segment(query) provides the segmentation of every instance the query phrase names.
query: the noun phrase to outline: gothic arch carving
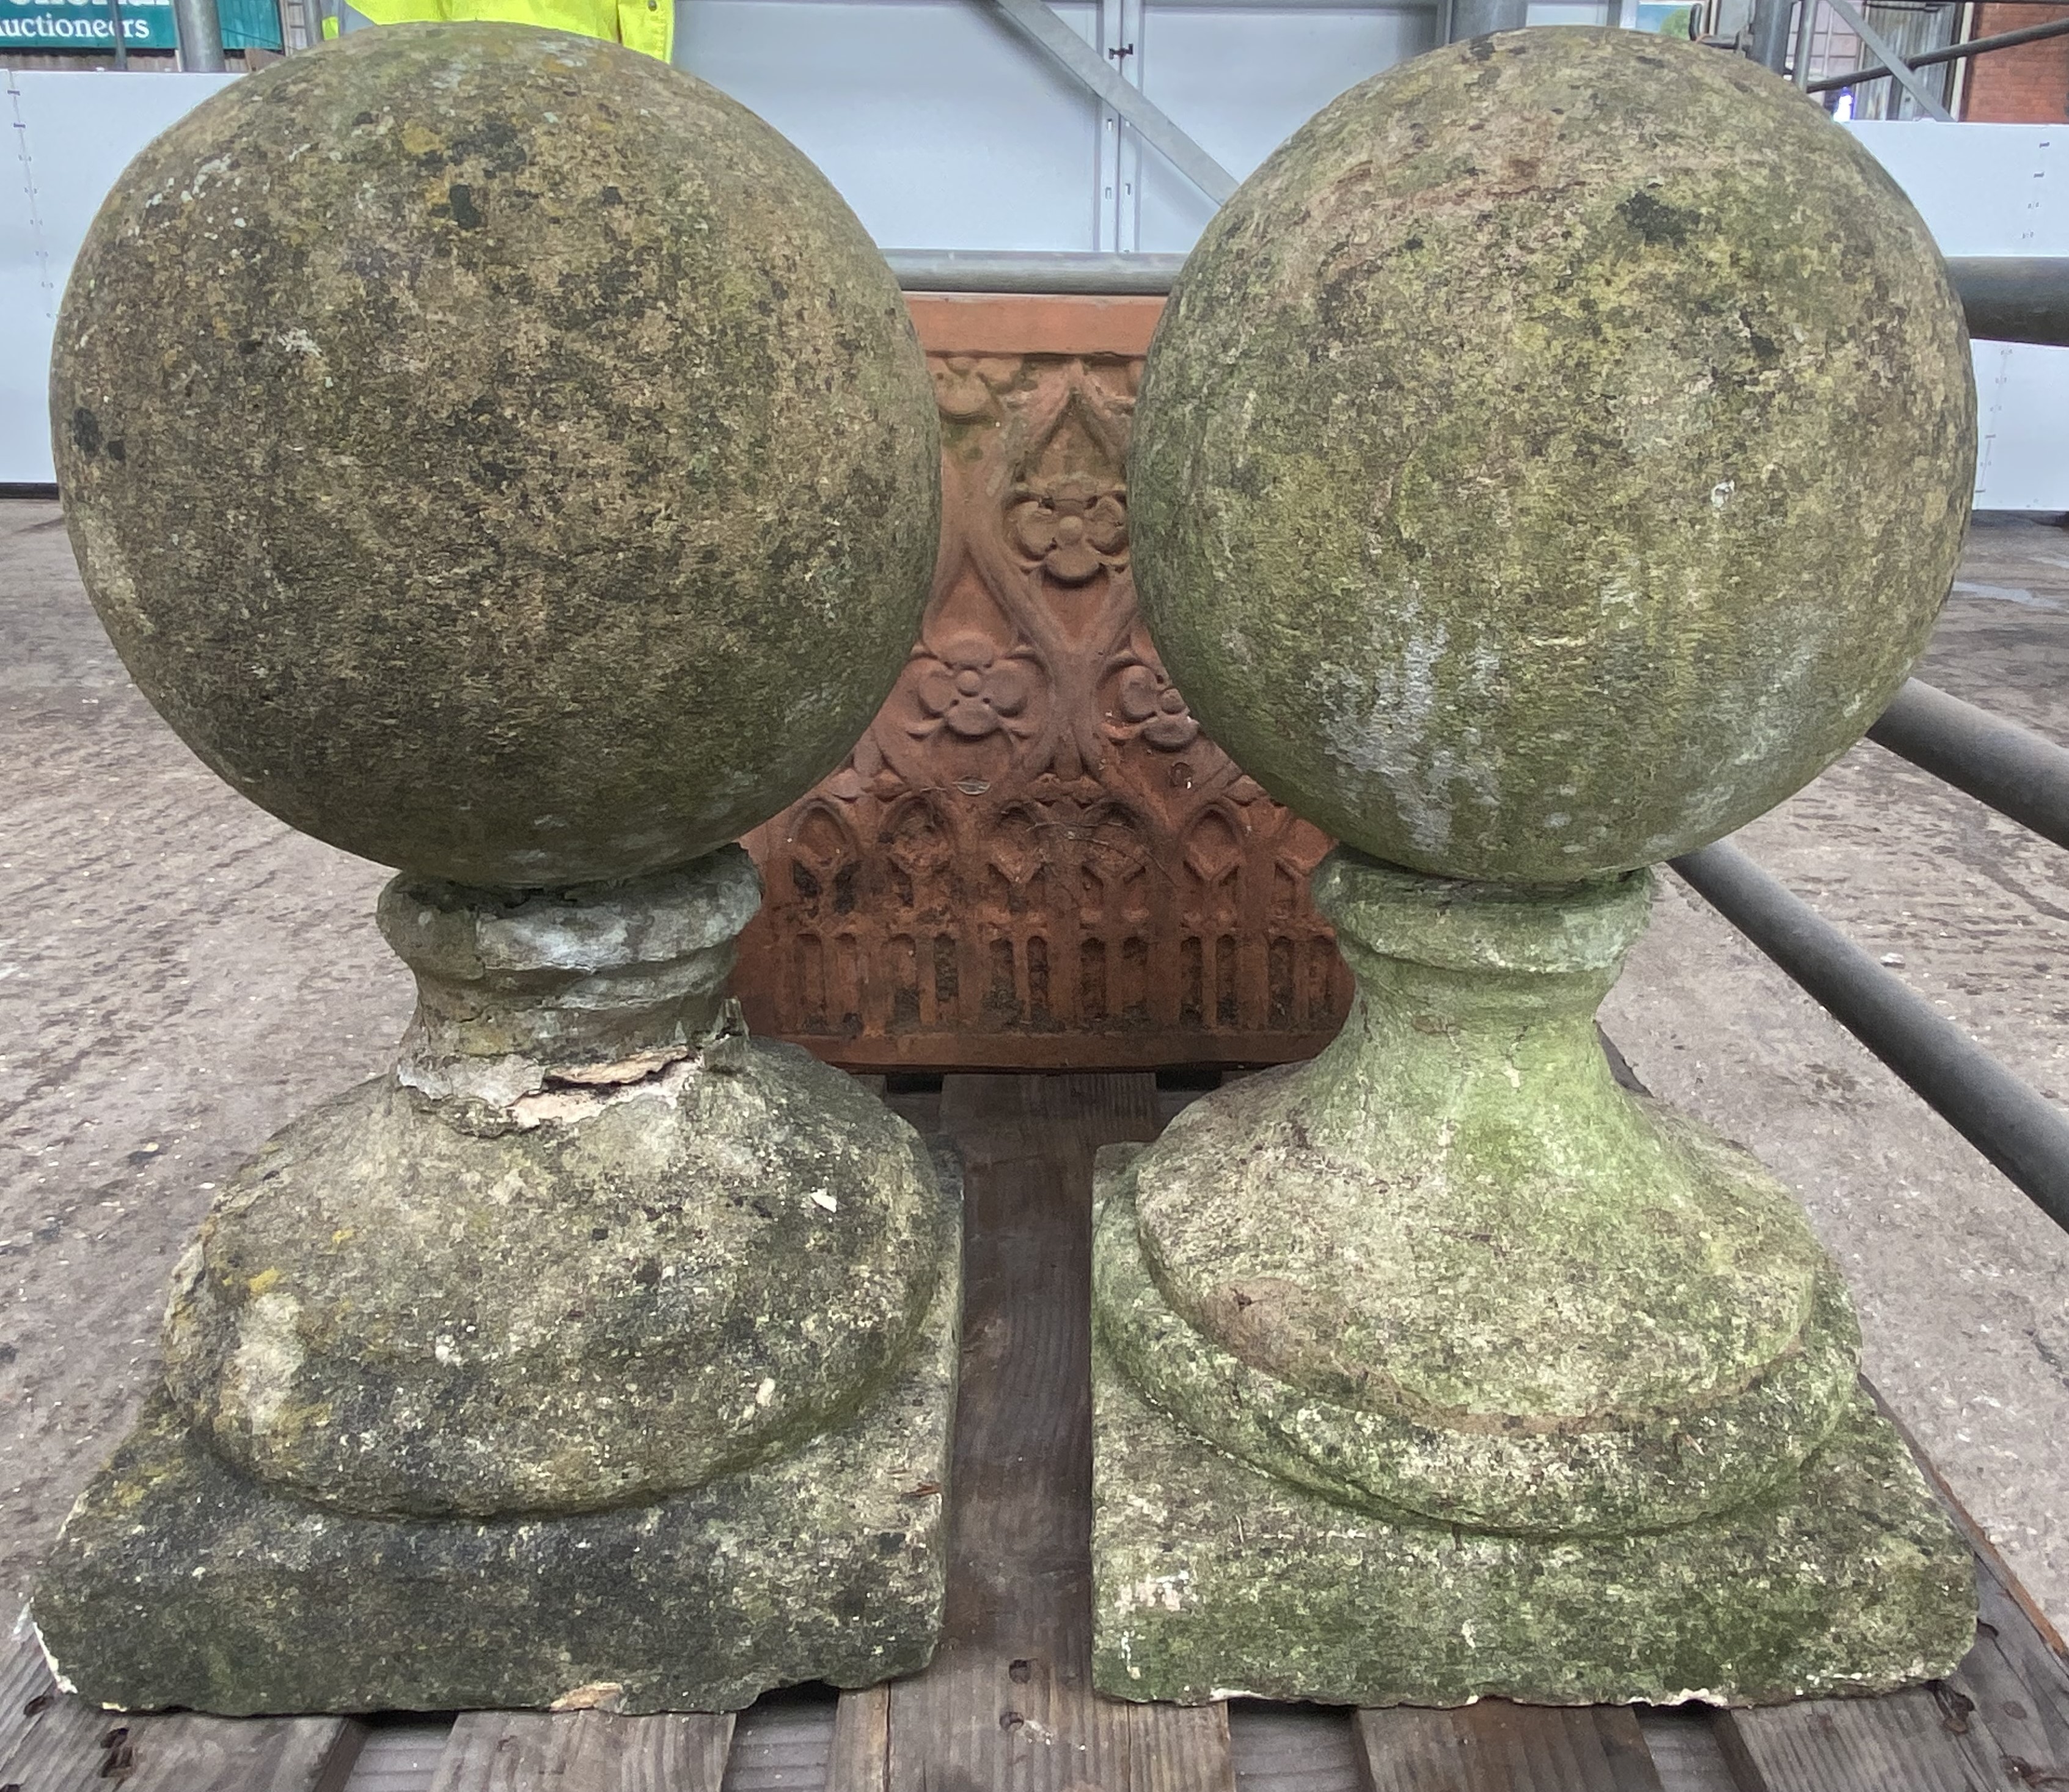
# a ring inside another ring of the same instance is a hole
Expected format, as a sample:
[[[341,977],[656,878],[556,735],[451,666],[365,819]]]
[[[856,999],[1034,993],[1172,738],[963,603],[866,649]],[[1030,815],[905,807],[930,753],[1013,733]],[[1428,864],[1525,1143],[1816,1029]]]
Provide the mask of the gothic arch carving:
[[[900,682],[847,765],[746,842],[764,872],[769,900],[743,938],[736,986],[753,1025],[851,1067],[1094,1067],[1182,1062],[1261,1063],[1311,1054],[1333,1033],[1349,1004],[1349,980],[1305,885],[1328,841],[1275,804],[1208,741],[1159,662],[1135,607],[1124,469],[1140,355],[932,353],[929,359],[944,433],[944,529],[932,601]]]

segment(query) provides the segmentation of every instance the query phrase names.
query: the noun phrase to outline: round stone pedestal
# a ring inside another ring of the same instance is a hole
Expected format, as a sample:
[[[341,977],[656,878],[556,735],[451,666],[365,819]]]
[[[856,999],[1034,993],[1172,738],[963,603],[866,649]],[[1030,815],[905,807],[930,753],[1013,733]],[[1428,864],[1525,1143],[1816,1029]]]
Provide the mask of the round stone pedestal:
[[[730,847],[683,870],[590,890],[503,893],[398,878],[382,898],[383,929],[419,976],[419,1006],[395,1072],[348,1092],[284,1129],[227,1186],[177,1274],[166,1329],[167,1383],[137,1431],[76,1508],[36,1594],[35,1614],[54,1660],[87,1696],[110,1704],[232,1711],[545,1705],[593,1682],[615,1684],[622,1708],[727,1708],[798,1679],[861,1684],[924,1664],[937,1629],[944,1567],[939,1512],[954,1386],[959,1204],[920,1138],[853,1080],[790,1047],[751,1041],[720,991],[759,885],[745,855]]]
[[[1541,892],[1422,877],[1337,849],[1314,878],[1361,992],[1341,1035],[1316,1061],[1245,1079],[1186,1109],[1153,1148],[1103,1160],[1095,1244],[1098,1435],[1095,1564],[1100,1685],[1124,1696],[1202,1699],[1231,1687],[1282,1697],[1446,1702],[1488,1693],[1557,1700],[1784,1697],[1809,1690],[1891,1686],[1959,1659],[1973,1621],[1966,1555],[1893,1437],[1855,1391],[1859,1334],[1843,1286],[1789,1194],[1746,1153],[1610,1077],[1593,1017],[1647,916],[1648,873]],[[1697,1574],[1732,1590],[1690,1616]],[[1258,1542],[1259,1513],[1276,1512],[1275,1542]]]

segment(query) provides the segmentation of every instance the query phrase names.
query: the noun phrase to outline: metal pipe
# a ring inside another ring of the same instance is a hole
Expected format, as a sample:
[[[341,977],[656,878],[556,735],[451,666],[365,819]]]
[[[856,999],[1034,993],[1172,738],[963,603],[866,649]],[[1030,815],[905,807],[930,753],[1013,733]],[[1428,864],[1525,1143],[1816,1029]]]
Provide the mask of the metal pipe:
[[[1938,121],[1952,122],[1951,114],[1935,94],[1918,78],[1910,62],[1899,55],[1891,43],[1868,21],[1851,0],[1826,0],[1845,24],[1848,26],[1881,66],[1910,96],[1919,110]]]
[[[1528,22],[1528,0],[1451,0],[1446,42],[1455,43],[1497,31],[1523,28]]]
[[[1124,295],[1167,294],[1185,257],[1177,255],[1157,255],[891,250],[884,252],[904,290],[919,292],[962,292]]]
[[[1963,304],[1971,336],[1983,339],[2069,346],[2069,257],[1949,258],[1946,263],[1949,276]]]
[[[1868,738],[2059,845],[2069,847],[2069,751],[2025,728],[1990,714],[1920,680],[1912,680],[1868,732]]]
[[[1157,295],[1167,293],[1185,257],[1177,255],[980,251],[895,249],[884,252],[905,291],[1065,294]],[[2069,345],[2069,258],[1953,258],[1946,263],[1950,280],[1965,308],[1971,334],[1982,338]]]
[[[1789,45],[1789,27],[1794,0],[1755,0],[1752,18],[1749,53],[1751,59],[1777,74],[1785,72]]]
[[[1961,59],[1999,49],[2069,34],[2069,18],[2055,20],[1924,52],[1910,58],[1908,66],[1913,69]],[[1817,92],[1844,88],[1869,80],[1888,77],[1893,71],[1886,67],[1875,65],[1808,82],[1806,91]]]
[[[121,0],[107,0],[110,21],[113,48],[113,65],[116,70],[126,70],[129,66],[129,57]]]
[[[200,72],[224,72],[226,67],[216,0],[173,0],[173,13],[180,66],[184,71]]]
[[[1809,73],[1817,12],[1818,0],[1801,0],[1792,72],[1792,77],[1798,88],[1808,91]]]
[[[1720,842],[1671,861],[1675,870],[2063,1227],[2069,1231],[2069,1121],[2052,1104],[1988,1055],[1949,1021],[1735,847]]]

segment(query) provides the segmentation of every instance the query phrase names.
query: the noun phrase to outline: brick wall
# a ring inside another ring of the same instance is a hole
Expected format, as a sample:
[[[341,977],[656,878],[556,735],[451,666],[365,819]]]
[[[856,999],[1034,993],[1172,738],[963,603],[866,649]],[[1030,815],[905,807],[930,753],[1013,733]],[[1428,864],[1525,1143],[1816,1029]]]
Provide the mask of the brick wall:
[[[1961,116],[1971,121],[2058,124],[2069,119],[2069,35],[1978,55],[1969,65]],[[1973,35],[1981,37],[2069,16],[2069,6],[1985,5],[1979,7]]]

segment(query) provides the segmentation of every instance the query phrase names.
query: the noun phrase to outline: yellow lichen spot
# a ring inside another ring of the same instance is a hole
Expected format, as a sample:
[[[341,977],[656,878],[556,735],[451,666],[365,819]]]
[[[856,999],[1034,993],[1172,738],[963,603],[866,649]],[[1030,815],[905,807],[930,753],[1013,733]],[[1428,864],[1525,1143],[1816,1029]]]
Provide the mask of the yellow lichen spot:
[[[444,147],[443,141],[439,135],[419,121],[412,120],[405,124],[402,134],[402,148],[411,156],[422,156]]]
[[[333,1231],[331,1236],[330,1242],[333,1246],[341,1246],[350,1241],[356,1235],[355,1229],[349,1227],[340,1227]]]
[[[248,1279],[247,1284],[248,1292],[255,1298],[263,1296],[280,1281],[282,1272],[276,1267],[267,1269]]]

